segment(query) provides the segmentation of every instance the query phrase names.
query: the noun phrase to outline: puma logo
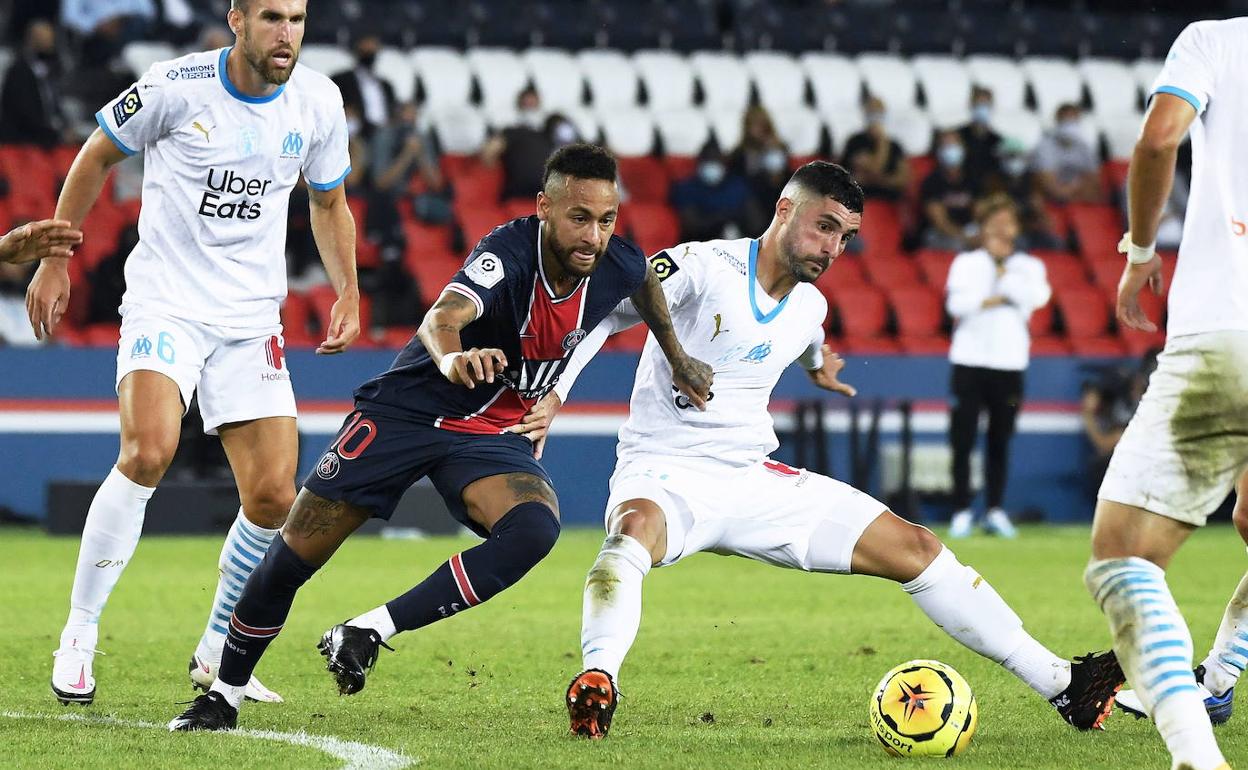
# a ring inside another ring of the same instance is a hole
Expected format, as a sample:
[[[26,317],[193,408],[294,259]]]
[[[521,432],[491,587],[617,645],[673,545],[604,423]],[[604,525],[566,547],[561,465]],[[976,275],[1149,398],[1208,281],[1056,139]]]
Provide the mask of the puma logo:
[[[205,137],[205,141],[210,141],[209,133],[211,129],[209,128],[205,128],[200,122],[196,121],[192,123],[192,128],[202,133]]]
[[[711,340],[712,341],[722,333],[726,333],[730,330],[725,329],[721,329],[722,321],[722,315],[718,313],[714,315],[715,325],[715,330]]]

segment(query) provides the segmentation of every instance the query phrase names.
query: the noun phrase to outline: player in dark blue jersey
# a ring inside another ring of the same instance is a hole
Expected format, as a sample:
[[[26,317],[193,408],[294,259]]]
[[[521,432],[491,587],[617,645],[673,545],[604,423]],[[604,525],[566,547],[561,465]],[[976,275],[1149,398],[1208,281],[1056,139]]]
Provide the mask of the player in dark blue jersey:
[[[558,505],[550,478],[538,462],[540,444],[514,432],[527,411],[552,389],[577,344],[623,300],[630,297],[673,365],[673,384],[701,409],[711,386],[711,367],[686,355],[675,336],[657,276],[637,247],[613,235],[619,204],[616,163],[607,150],[577,143],[557,150],[548,161],[535,216],[509,221],[481,240],[389,370],[357,388],[355,409],[303,485],[285,526],[243,588],[232,615],[222,662],[215,684],[169,725],[172,730],[230,729],[236,722],[246,683],[270,641],[281,631],[297,591],[370,516],[389,518],[401,494],[420,477],[429,476],[454,516],[486,541],[453,556],[408,593],[327,631],[319,646],[344,695],[360,691],[381,647],[396,633],[422,627],[487,600],[519,580],[551,550],[559,534]]]

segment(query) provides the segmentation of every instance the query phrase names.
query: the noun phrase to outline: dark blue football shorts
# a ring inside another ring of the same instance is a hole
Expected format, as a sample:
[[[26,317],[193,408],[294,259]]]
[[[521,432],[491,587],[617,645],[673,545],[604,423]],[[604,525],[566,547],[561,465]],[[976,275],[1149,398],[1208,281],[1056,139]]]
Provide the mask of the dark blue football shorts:
[[[547,472],[533,456],[533,443],[526,437],[512,433],[481,435],[451,432],[420,422],[401,410],[358,400],[355,409],[346,419],[341,430],[303,482],[304,488],[327,500],[345,502],[370,510],[375,518],[389,519],[405,491],[422,477],[429,477],[455,519],[484,538],[489,533],[469,518],[462,499],[462,490],[474,481],[493,475],[519,472],[533,474],[554,486]]]

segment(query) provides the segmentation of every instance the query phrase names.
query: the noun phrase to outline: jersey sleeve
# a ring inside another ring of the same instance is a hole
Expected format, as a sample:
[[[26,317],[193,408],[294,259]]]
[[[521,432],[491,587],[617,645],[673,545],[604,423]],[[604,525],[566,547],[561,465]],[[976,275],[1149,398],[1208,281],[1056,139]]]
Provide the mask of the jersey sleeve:
[[[1173,44],[1163,68],[1152,89],[1152,94],[1166,93],[1180,97],[1192,105],[1198,114],[1202,113],[1213,96],[1215,77],[1215,62],[1216,49],[1205,25],[1195,23],[1186,27]]]
[[[674,310],[701,291],[704,281],[704,269],[695,251],[695,244],[685,244],[660,251],[650,257],[649,261],[660,281],[670,310]]]
[[[322,128],[313,139],[303,167],[304,176],[309,186],[320,191],[332,190],[342,184],[350,172],[349,138],[342,98],[335,85],[331,83],[325,86],[334,90],[334,99],[325,103],[322,114]]]
[[[808,345],[798,359],[799,364],[808,371],[816,371],[822,368],[824,362],[822,347],[825,340],[824,332],[822,327],[816,327],[812,332]]]
[[[499,233],[501,228],[481,240],[445,289],[466,297],[476,306],[478,319],[484,315],[488,309],[497,304],[500,298],[511,291],[515,291],[522,281],[522,264]]]
[[[167,65],[157,62],[144,76],[97,112],[95,117],[98,125],[119,150],[128,155],[133,155],[167,134],[176,120],[178,100],[174,92],[175,86],[165,75]]]

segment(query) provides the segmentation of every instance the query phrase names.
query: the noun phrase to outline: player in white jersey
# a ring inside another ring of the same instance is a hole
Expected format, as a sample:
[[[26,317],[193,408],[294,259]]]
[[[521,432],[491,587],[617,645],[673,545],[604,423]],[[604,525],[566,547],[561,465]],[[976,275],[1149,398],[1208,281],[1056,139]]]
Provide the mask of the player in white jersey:
[[[1238,583],[1209,654],[1194,672],[1192,638],[1167,584],[1164,571],[1180,545],[1226,497],[1248,464],[1248,214],[1248,148],[1242,138],[1248,119],[1248,18],[1193,23],[1178,36],[1158,78],[1131,163],[1129,178],[1130,230],[1122,243],[1129,257],[1119,286],[1117,316],[1126,326],[1152,331],[1157,327],[1141,310],[1138,298],[1145,286],[1161,291],[1161,261],[1154,253],[1154,239],[1172,182],[1178,146],[1190,128],[1193,174],[1179,257],[1168,301],[1168,338],[1139,407],[1116,447],[1099,492],[1092,535],[1092,558],[1085,573],[1085,584],[1109,619],[1119,657],[1133,687],[1122,704],[1138,714],[1151,714],[1177,768],[1199,770],[1226,767],[1210,724],[1230,717],[1233,685],[1248,663],[1248,576]],[[1234,519],[1241,536],[1248,540],[1247,482],[1240,480]]]
[[[40,260],[46,257],[69,258],[72,254],[72,248],[82,241],[82,233],[67,222],[55,220],[43,220],[22,225],[0,237],[0,263],[19,264]]]
[[[1085,656],[1072,664],[1051,653],[1026,633],[1021,621],[979,574],[960,563],[932,532],[895,516],[884,504],[839,481],[767,458],[779,446],[767,408],[772,390],[789,363],[797,359],[817,387],[852,397],[855,389],[837,380],[844,363],[822,340],[827,303],[811,283],[827,270],[859,228],[864,198],[859,187],[840,165],[816,161],[798,169],[781,194],[771,224],[761,238],[681,244],[650,259],[661,278],[676,334],[691,355],[713,364],[715,383],[704,412],[694,408],[671,387],[671,374],[652,338],[646,339],[605,507],[608,535],[585,583],[582,630],[583,670],[566,691],[572,732],[597,738],[606,735],[617,700],[616,677],[640,625],[642,580],[652,566],[667,566],[700,551],[742,556],[778,566],[815,572],[873,575],[897,581],[927,615],[956,640],[999,663],[1053,703],[1064,719],[1082,730],[1100,726],[1123,679],[1112,653]],[[526,426],[541,435],[570,388],[574,377],[612,331],[637,322],[626,302],[579,346],[551,398]]]
[[[100,128],[86,141],[67,177],[57,207],[57,219],[80,224],[101,191],[111,166],[133,153],[146,152],[138,244],[127,260],[116,378],[121,424],[120,456],[90,505],[78,557],[69,616],[53,661],[52,691],[60,702],[91,703],[95,693],[93,665],[100,613],[139,540],[146,504],[173,457],[183,414],[196,391],[206,432],[220,436],[239,489],[241,506],[219,558],[219,581],[209,620],[189,666],[192,684],[206,689],[214,680],[234,602],[285,519],[293,501],[297,458],[296,407],[284,354],[279,309],[286,292],[285,238],[289,193],[302,175],[310,188],[312,229],[338,298],[319,354],[341,353],[359,333],[354,226],[342,186],[349,168],[346,123],[339,89],[325,76],[296,65],[304,30],[307,0],[233,0],[227,20],[236,37],[235,46],[155,64],[140,80],[95,115]],[[70,290],[66,258],[44,259],[28,291],[28,311],[38,337],[51,333],[65,310]],[[256,700],[281,700],[253,679],[246,694]]]

